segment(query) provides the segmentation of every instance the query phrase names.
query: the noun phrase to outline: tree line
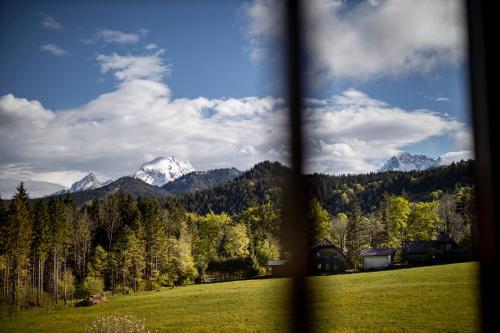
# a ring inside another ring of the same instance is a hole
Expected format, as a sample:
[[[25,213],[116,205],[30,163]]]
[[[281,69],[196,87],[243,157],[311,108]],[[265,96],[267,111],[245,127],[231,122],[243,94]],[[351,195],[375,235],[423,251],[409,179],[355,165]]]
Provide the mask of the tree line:
[[[174,198],[161,205],[158,200],[146,198],[133,199],[130,195],[118,193],[79,208],[75,207],[70,197],[51,197],[47,200],[40,199],[31,204],[28,194],[22,183],[7,207],[0,199],[0,302],[9,304],[12,313],[18,308],[62,302],[66,303],[73,297],[82,298],[105,290],[125,294],[142,290],[153,290],[163,286],[175,286],[201,281],[209,270],[222,271],[238,277],[265,273],[268,260],[280,258],[282,249],[280,243],[281,211],[269,203],[249,207],[237,215],[209,213],[202,215],[186,211]]]

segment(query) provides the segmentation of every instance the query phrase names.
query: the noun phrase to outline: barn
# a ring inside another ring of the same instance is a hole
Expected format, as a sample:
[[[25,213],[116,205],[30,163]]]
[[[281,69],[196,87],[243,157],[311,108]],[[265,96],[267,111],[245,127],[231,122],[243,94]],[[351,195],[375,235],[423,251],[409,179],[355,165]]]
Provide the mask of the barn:
[[[369,248],[361,251],[361,255],[363,258],[363,270],[387,269],[393,262],[396,251],[395,249],[385,248]]]
[[[343,251],[336,246],[329,240],[325,237],[322,242],[315,246],[311,247],[310,252],[310,265],[311,274],[313,275],[330,274],[344,272],[346,268],[347,259]]]

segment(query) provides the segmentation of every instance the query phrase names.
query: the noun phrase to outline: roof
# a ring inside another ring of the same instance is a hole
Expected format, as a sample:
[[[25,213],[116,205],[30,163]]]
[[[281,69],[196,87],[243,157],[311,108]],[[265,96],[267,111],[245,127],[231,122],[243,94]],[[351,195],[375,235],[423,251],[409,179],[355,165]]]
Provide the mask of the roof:
[[[404,244],[404,252],[407,253],[416,253],[414,254],[421,253],[426,253],[428,249],[432,248],[435,244],[436,246],[436,241],[432,240],[422,240],[418,241],[405,241]]]
[[[466,251],[463,248],[457,245],[452,239],[448,240],[441,240],[437,239],[435,240],[431,240],[409,241],[405,241],[403,245],[403,249],[406,254],[424,254],[433,249],[438,249],[447,253],[462,253]],[[445,244],[449,244],[452,246],[449,248],[441,248]]]
[[[450,237],[449,235],[443,232],[440,232],[439,236],[436,239],[437,241],[442,242],[454,242]]]
[[[329,239],[325,238],[324,238],[321,243],[317,244],[317,245],[310,248],[310,252],[311,250],[313,252],[323,248],[331,248],[336,249],[339,253],[340,254],[345,257],[345,255],[343,251],[338,247],[332,243]]]
[[[269,261],[268,262],[268,266],[279,266],[283,265],[289,261],[287,260],[271,260]]]
[[[387,248],[369,248],[361,251],[361,256],[383,256],[394,255],[396,251],[395,249]]]
[[[321,243],[320,243],[316,246],[328,246],[326,247],[334,246],[334,245],[329,239],[325,238],[324,238]]]

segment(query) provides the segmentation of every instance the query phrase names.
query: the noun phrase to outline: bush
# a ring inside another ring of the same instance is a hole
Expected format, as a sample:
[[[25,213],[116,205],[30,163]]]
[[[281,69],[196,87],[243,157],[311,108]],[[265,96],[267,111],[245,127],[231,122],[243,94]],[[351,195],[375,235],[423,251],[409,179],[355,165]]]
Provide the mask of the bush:
[[[104,286],[103,280],[101,278],[93,276],[87,276],[84,280],[82,284],[80,286],[77,293],[79,298],[84,298],[88,297],[92,295],[98,294],[103,292]]]
[[[85,329],[85,333],[150,333],[151,331],[147,330],[145,326],[145,320],[136,319],[136,316],[126,315],[121,315],[116,313],[112,315],[107,317],[102,317],[93,319],[91,325]]]

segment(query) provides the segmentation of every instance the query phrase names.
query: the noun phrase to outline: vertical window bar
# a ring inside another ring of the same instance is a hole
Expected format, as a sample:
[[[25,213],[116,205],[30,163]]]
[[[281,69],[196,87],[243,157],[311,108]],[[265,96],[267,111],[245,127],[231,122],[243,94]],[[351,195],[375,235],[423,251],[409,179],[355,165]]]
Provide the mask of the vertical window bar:
[[[494,43],[491,29],[487,30],[488,24],[492,27],[492,15],[496,15],[493,5],[487,6],[488,1],[467,0],[467,12],[469,39],[469,65],[471,102],[474,128],[475,156],[475,174],[478,235],[475,244],[474,254],[480,261],[481,304],[482,310],[482,331],[487,332],[498,332],[500,328],[498,324],[498,308],[496,304],[498,300],[498,282],[500,278],[498,271],[498,234],[499,230],[496,224],[499,217],[495,207],[499,207],[499,197],[495,190],[499,187],[498,164],[494,159],[494,142],[498,142],[498,131],[495,127],[493,112],[498,112],[492,93],[493,74],[487,68],[493,60],[492,52]]]
[[[310,307],[310,297],[306,279],[309,263],[309,254],[306,237],[308,224],[306,211],[307,201],[307,185],[303,176],[303,166],[304,148],[302,128],[303,74],[303,61],[302,57],[303,51],[301,4],[299,0],[284,1],[286,5],[287,63],[287,71],[286,75],[288,86],[288,97],[290,133],[290,140],[292,175],[289,197],[288,215],[288,231],[287,236],[292,253],[292,258],[290,267],[292,278],[292,283],[290,293],[292,305],[291,318],[291,332],[310,332]]]

